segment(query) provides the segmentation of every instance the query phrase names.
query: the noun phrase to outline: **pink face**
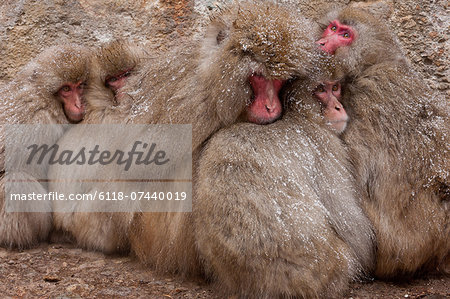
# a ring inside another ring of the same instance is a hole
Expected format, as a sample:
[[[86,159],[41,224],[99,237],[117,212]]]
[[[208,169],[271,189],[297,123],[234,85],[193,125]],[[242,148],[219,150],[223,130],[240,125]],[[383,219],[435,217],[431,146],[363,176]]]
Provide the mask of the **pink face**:
[[[347,113],[342,105],[339,101],[341,97],[341,87],[339,82],[335,81],[336,82],[324,82],[318,86],[314,94],[321,104],[323,108],[322,111],[323,116],[329,126],[338,133],[342,133],[345,129],[347,125],[348,117]]]
[[[252,74],[249,79],[254,94],[254,98],[251,104],[246,109],[246,116],[248,121],[257,124],[268,124],[273,122],[281,116],[282,110],[282,106],[278,94],[284,82],[281,80],[269,80],[260,75]]]
[[[128,78],[131,74],[131,70],[127,70],[119,73],[115,75],[107,77],[105,81],[106,86],[112,90],[116,95],[118,91],[118,90],[124,86],[126,82],[127,76]]]
[[[320,40],[316,42],[322,50],[330,54],[334,54],[339,47],[343,47],[348,46],[355,40],[356,36],[356,31],[352,27],[345,25],[341,24],[338,20],[333,20],[325,30]]]
[[[84,116],[85,112],[85,104],[83,100],[84,83],[80,81],[76,83],[66,83],[58,90],[57,95],[60,101],[62,102],[64,111],[66,116],[70,122],[76,123],[82,120]]]

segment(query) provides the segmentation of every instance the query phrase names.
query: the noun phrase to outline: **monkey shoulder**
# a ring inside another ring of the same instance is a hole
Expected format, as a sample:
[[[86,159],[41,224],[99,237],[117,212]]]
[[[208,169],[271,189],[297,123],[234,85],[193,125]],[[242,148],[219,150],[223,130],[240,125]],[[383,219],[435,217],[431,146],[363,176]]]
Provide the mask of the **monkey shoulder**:
[[[273,153],[276,151],[276,130],[271,130],[269,125],[258,125],[250,123],[240,123],[221,130],[212,136],[204,148],[202,153],[202,157],[199,165],[203,168],[206,164],[217,169],[223,169],[228,171],[232,170],[248,172],[258,172],[272,164],[274,157]]]
[[[221,151],[224,155],[231,151],[239,150],[243,152],[254,152],[256,153],[260,143],[264,141],[263,138],[267,138],[267,142],[271,141],[270,135],[275,133],[268,130],[268,126],[260,125],[249,123],[238,123],[215,133],[209,141],[207,146],[207,150],[213,147],[215,151]]]

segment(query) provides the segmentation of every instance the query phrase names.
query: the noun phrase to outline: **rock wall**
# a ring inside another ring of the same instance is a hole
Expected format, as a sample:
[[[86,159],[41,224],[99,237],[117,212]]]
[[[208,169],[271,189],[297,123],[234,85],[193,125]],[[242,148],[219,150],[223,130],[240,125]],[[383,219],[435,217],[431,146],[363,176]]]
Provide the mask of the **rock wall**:
[[[54,44],[71,42],[94,46],[115,38],[129,38],[141,42],[154,52],[166,49],[175,43],[182,43],[183,38],[200,34],[202,26],[207,23],[209,14],[226,4],[229,0],[106,0],[45,0],[41,1],[25,0],[4,0],[0,6],[0,81],[6,81],[13,77],[16,71],[44,48]],[[363,6],[376,4],[384,14],[388,23],[397,36],[407,55],[416,69],[423,74],[429,84],[435,89],[450,96],[449,48],[450,20],[448,16],[449,2],[445,0],[402,0],[359,1],[339,0],[335,1],[317,0],[283,0],[300,6],[306,15],[313,18],[320,18],[332,7],[337,7],[351,3]]]

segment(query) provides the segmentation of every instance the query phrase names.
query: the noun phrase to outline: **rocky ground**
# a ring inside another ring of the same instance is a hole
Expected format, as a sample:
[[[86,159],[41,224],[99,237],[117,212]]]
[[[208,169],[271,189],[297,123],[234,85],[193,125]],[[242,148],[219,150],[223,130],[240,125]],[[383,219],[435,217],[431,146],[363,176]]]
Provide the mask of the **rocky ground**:
[[[156,274],[130,257],[114,256],[106,256],[100,253],[84,251],[67,244],[43,244],[37,248],[19,252],[0,249],[0,298],[149,298],[224,298],[214,287],[199,280],[185,280],[172,276],[164,276]],[[422,298],[432,299],[450,298],[450,278],[435,274],[405,282],[387,282],[375,281],[360,283],[353,283],[344,298]]]

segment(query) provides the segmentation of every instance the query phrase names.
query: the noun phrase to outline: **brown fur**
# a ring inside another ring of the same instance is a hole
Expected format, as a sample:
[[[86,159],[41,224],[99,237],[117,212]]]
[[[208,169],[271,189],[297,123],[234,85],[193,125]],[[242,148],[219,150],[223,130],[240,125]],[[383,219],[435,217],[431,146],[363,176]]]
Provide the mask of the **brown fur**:
[[[358,33],[358,39],[349,47],[340,48],[336,52],[336,59],[341,60],[345,70],[349,75],[349,86],[347,95],[343,101],[351,120],[342,138],[349,147],[350,158],[353,163],[355,177],[361,187],[366,191],[365,210],[375,227],[377,240],[377,261],[375,273],[378,277],[389,278],[401,275],[409,275],[423,269],[433,268],[449,254],[450,242],[449,208],[442,190],[448,188],[450,159],[448,150],[449,138],[449,110],[443,99],[431,93],[422,79],[413,72],[386,27],[369,14],[359,10],[349,8],[331,16],[330,20],[337,18],[343,23],[353,26]]]
[[[136,75],[145,64],[149,58],[147,53],[137,45],[129,41],[123,40],[115,40],[103,45],[95,52],[91,69],[90,84],[89,89],[86,95],[88,112],[83,123],[122,123],[125,116],[116,111],[120,105],[121,96],[116,94],[104,84],[108,76],[115,75],[126,70],[131,70],[131,76]]]
[[[82,123],[88,124],[109,123],[122,123],[124,116],[116,111],[120,103],[121,95],[115,93],[105,85],[105,81],[108,76],[112,76],[127,70],[131,70],[131,76],[136,74],[146,60],[146,53],[137,46],[130,42],[121,40],[117,40],[101,46],[94,54],[93,63],[91,68],[89,89],[86,95],[87,107],[87,113]],[[76,212],[83,203],[76,204],[75,212],[54,213],[54,225],[56,229],[71,234],[78,246],[89,249],[102,251],[106,253],[125,252],[129,250],[129,243],[127,235],[127,229],[132,216],[127,213],[116,213]],[[75,150],[88,144],[95,144],[101,136],[93,135],[90,127],[76,126],[66,133],[57,144],[64,148]],[[56,181],[49,182],[49,190],[67,194],[72,193],[86,194],[96,191],[110,191],[109,184],[101,187],[99,183],[88,183],[79,184],[69,181]],[[70,170],[73,179],[83,178],[87,170],[76,168],[72,169],[68,166],[52,165],[49,170],[49,175],[54,178],[58,178]],[[68,202],[53,202],[55,208],[63,207]]]
[[[138,92],[128,92],[136,101],[149,100],[144,109],[139,106],[141,112],[133,114],[131,119],[141,119],[145,122],[178,123],[193,123],[193,151],[194,167],[199,155],[200,145],[219,128],[232,124],[251,100],[252,92],[247,78],[253,70],[259,72],[267,78],[287,79],[294,77],[304,77],[314,72],[313,62],[318,59],[315,55],[310,23],[285,8],[269,2],[248,1],[234,6],[224,11],[213,20],[207,31],[205,39],[200,43],[196,42],[189,46],[184,45],[175,56],[169,55],[162,63],[149,66],[136,81],[144,83],[131,85],[135,90],[138,85]],[[136,216],[131,235],[132,249],[141,260],[155,266],[157,270],[187,274],[200,272],[193,232],[193,219],[191,213],[144,213]],[[194,199],[193,206],[197,204]]]
[[[0,92],[0,115],[4,124],[68,124],[61,102],[56,98],[55,94],[64,83],[71,82],[87,81],[90,58],[86,49],[75,45],[60,45],[46,49],[19,72],[16,78],[3,88]],[[0,246],[23,248],[31,246],[40,240],[46,239],[51,227],[51,213],[6,213],[4,209],[4,191],[5,177],[1,176],[0,207]],[[41,133],[41,141],[48,144],[56,142],[64,132],[62,130],[58,132],[53,131],[48,134]],[[1,167],[4,171],[5,132],[2,125],[0,132],[0,145]],[[33,175],[20,172],[20,166],[17,166],[17,172],[8,174],[18,179],[25,179],[36,180]],[[30,187],[39,188],[44,192],[46,188],[45,184],[37,182],[30,182]],[[42,178],[47,169],[43,167],[36,176]]]
[[[204,149],[198,168],[198,185],[194,209],[197,246],[211,276],[217,279],[226,291],[242,297],[261,298],[297,297],[306,298],[328,298],[340,296],[350,282],[372,267],[374,258],[374,237],[371,224],[362,210],[359,200],[360,196],[350,172],[345,148],[323,119],[319,102],[312,97],[313,90],[297,83],[289,97],[292,102],[282,119],[270,125],[263,126],[247,123],[237,124],[214,135]]]

